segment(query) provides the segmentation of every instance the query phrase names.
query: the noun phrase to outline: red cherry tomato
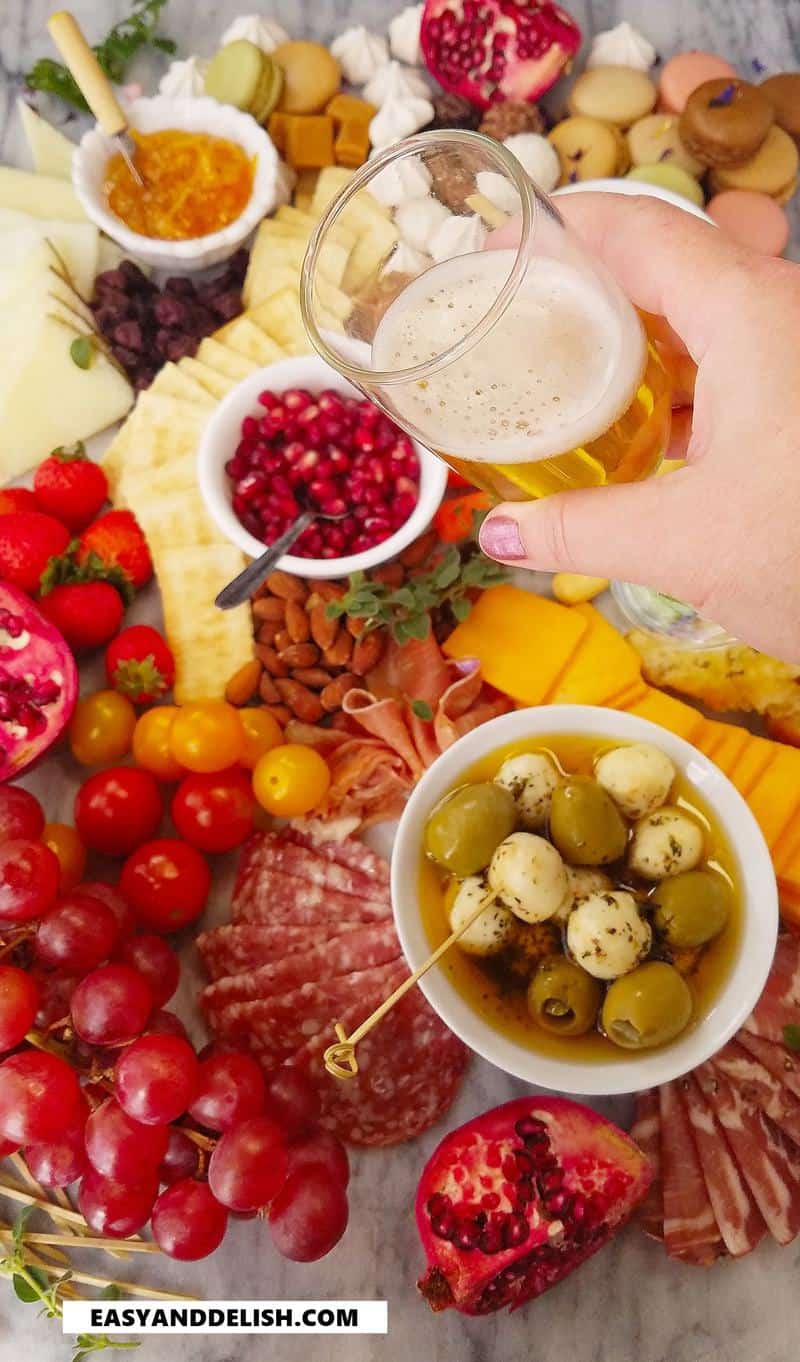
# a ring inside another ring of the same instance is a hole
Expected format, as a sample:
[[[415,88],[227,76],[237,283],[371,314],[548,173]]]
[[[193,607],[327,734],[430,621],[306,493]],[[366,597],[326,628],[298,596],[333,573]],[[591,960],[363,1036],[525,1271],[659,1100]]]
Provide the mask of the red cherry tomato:
[[[176,829],[187,842],[205,852],[216,853],[226,852],[241,844],[252,829],[255,804],[251,782],[246,772],[234,767],[220,773],[208,774],[192,773],[182,780],[172,801],[171,812]]]
[[[134,906],[140,926],[163,934],[178,930],[196,919],[203,912],[210,886],[210,871],[204,858],[195,848],[176,838],[163,838],[149,841],[138,847],[127,859],[122,870],[120,886]]]
[[[459,542],[469,537],[473,531],[475,514],[482,514],[490,509],[492,503],[489,494],[481,491],[475,491],[470,493],[443,501],[435,515],[433,523],[441,542],[450,544]]]
[[[60,879],[59,888],[62,893],[67,893],[77,885],[82,877],[86,866],[87,854],[85,845],[75,828],[65,823],[54,822],[45,824],[41,834],[41,841],[50,848],[57,857],[60,867]]]
[[[98,772],[86,780],[76,795],[74,813],[76,826],[84,842],[95,851],[112,856],[127,856],[138,846],[152,838],[157,830],[162,816],[162,802],[157,782],[151,773],[134,767],[117,766]]]

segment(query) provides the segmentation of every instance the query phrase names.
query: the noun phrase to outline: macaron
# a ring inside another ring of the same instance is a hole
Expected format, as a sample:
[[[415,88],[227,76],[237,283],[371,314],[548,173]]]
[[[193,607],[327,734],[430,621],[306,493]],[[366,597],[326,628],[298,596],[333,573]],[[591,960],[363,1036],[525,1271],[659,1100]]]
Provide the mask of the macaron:
[[[786,213],[776,200],[765,194],[744,190],[731,190],[715,195],[707,205],[706,210],[721,229],[738,242],[760,253],[776,256],[781,255],[789,240],[790,226]]]
[[[742,165],[712,168],[710,179],[710,186],[713,193],[737,189],[767,194],[781,203],[787,203],[796,189],[800,154],[792,137],[782,128],[773,124],[759,150],[753,158]]]
[[[682,141],[692,154],[709,166],[735,166],[751,160],[763,143],[774,121],[774,110],[768,98],[758,88],[743,80],[719,78],[704,83],[691,93],[679,120],[679,130]]]
[[[736,77],[737,73],[732,65],[714,54],[698,50],[691,50],[677,55],[668,60],[662,70],[658,87],[659,107],[665,111],[681,113],[690,94],[700,85],[711,79]]]
[[[704,203],[704,195],[701,186],[693,176],[679,166],[665,161],[649,165],[636,166],[627,173],[627,179],[651,184],[671,191],[702,207]]]
[[[629,154],[624,137],[616,127],[599,119],[583,116],[572,116],[557,124],[547,136],[558,154],[561,167],[560,185],[564,185],[581,181],[617,176],[625,172],[629,164]]]
[[[705,171],[705,165],[689,152],[681,138],[678,127],[678,115],[666,113],[652,113],[634,123],[626,134],[632,165],[650,165],[666,161],[677,166],[698,179]]]
[[[645,72],[626,66],[596,66],[585,71],[577,78],[569,94],[568,107],[571,114],[601,119],[622,128],[628,127],[653,109],[657,95],[656,87]]]
[[[800,142],[800,72],[776,74],[763,81],[759,88],[772,104],[775,114],[775,123]]]

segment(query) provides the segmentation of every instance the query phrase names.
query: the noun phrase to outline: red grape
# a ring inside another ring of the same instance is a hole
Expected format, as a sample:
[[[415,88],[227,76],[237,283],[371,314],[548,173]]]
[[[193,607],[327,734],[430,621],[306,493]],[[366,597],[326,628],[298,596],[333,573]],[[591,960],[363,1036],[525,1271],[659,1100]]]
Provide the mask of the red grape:
[[[82,1096],[79,1114],[76,1120],[64,1130],[58,1139],[50,1142],[29,1145],[24,1152],[27,1165],[32,1176],[45,1187],[64,1187],[83,1176],[89,1165],[85,1150],[85,1130],[89,1109],[86,1099]]]
[[[159,1168],[159,1179],[161,1183],[170,1185],[182,1179],[193,1177],[197,1172],[200,1160],[198,1147],[180,1127],[170,1127],[169,1132],[167,1149]]]
[[[156,1178],[152,1173],[144,1177],[134,1185],[125,1184],[103,1176],[91,1167],[81,1181],[78,1193],[78,1208],[91,1229],[101,1236],[124,1238],[135,1233],[145,1225],[150,1216],[158,1190]]]
[[[21,923],[40,917],[54,902],[59,886],[61,871],[58,859],[52,850],[42,842],[19,838],[10,840],[0,846],[0,924]]]
[[[117,921],[111,910],[103,903],[86,895],[73,892],[62,897],[43,917],[39,923],[34,941],[35,954],[40,963],[48,967],[83,976],[109,957],[117,937]]]
[[[142,1036],[125,1049],[117,1061],[115,1072],[115,1092],[120,1105],[129,1116],[148,1125],[166,1125],[185,1111],[196,1089],[198,1065],[194,1051],[188,1042],[178,1037],[161,1034]]]
[[[78,983],[71,1000],[71,1015],[74,1028],[80,1038],[93,1045],[117,1046],[130,1042],[144,1031],[153,1007],[152,995],[148,983],[136,970],[125,964],[111,963],[97,968]]]
[[[71,998],[79,981],[76,977],[56,975],[48,973],[37,972],[35,976],[39,991],[39,999],[34,1025],[40,1030],[47,1030],[63,1019],[69,1020],[69,1015]]]
[[[200,1063],[197,1089],[189,1108],[189,1115],[199,1124],[213,1131],[225,1132],[240,1122],[263,1113],[265,1104],[265,1085],[261,1068],[251,1056],[237,1052],[212,1055]]]
[[[76,1074],[65,1060],[49,1052],[30,1049],[10,1056],[0,1064],[0,1136],[22,1145],[52,1141],[59,1137],[67,1124],[73,1121],[78,1113],[81,1096]]]
[[[83,882],[76,886],[76,893],[85,894],[102,902],[111,910],[117,920],[117,945],[136,931],[136,916],[132,906],[126,897],[118,887],[104,882],[95,882]]]
[[[0,787],[0,843],[13,839],[26,839],[37,840],[40,836],[45,822],[44,813],[37,799],[26,790],[18,786],[5,784]]]
[[[210,1159],[208,1173],[208,1181],[214,1196],[227,1208],[237,1211],[257,1210],[269,1204],[284,1181],[287,1164],[287,1156],[283,1133],[276,1123],[266,1117],[256,1117],[240,1123],[221,1137]]]
[[[39,990],[36,980],[27,972],[12,965],[0,964],[0,1052],[13,1049],[21,1042],[34,1023],[39,1003]]]
[[[266,1110],[282,1127],[290,1138],[297,1136],[315,1124],[320,1115],[321,1105],[317,1087],[306,1073],[296,1066],[284,1065],[267,1077],[266,1086],[267,1093]]]
[[[348,1185],[350,1173],[348,1156],[345,1147],[336,1135],[323,1129],[315,1129],[291,1143],[288,1149],[288,1172],[293,1173],[312,1164],[324,1166],[330,1175],[344,1187]]]
[[[16,1152],[18,1148],[17,1142],[0,1138],[0,1160],[11,1154]]]
[[[172,1011],[165,1009],[158,1009],[152,1016],[148,1023],[146,1034],[156,1035],[157,1034],[177,1036],[189,1042],[189,1035],[183,1023]]]
[[[146,842],[135,850],[124,863],[121,876],[122,888],[134,905],[140,925],[156,932],[167,933],[178,930],[196,919],[202,912],[207,899],[211,881],[210,871],[204,858],[195,848],[176,838],[164,838]]]
[[[89,777],[77,792],[74,808],[75,825],[84,843],[93,850],[109,856],[124,857],[155,835],[162,817],[163,807],[158,784],[150,772],[137,767],[115,766],[97,772]]]
[[[154,1176],[166,1153],[169,1135],[165,1127],[145,1125],[127,1115],[115,1098],[110,1097],[89,1116],[86,1126],[85,1139],[86,1152],[90,1162],[98,1173],[123,1183],[135,1184],[141,1179],[147,1179]]]
[[[187,1178],[173,1184],[160,1194],[152,1211],[152,1230],[155,1241],[168,1256],[180,1260],[196,1260],[208,1256],[219,1246],[224,1236],[227,1223],[227,1211],[214,1197],[207,1184]]]
[[[130,938],[122,944],[115,954],[115,958],[137,970],[147,981],[150,987],[155,1008],[160,1008],[171,998],[179,983],[180,967],[177,955],[162,937],[153,933],[142,933]]]
[[[269,1214],[269,1228],[274,1246],[284,1257],[300,1262],[314,1261],[326,1255],[342,1237],[348,1222],[348,1203],[345,1188],[321,1165],[309,1165],[290,1174],[273,1201]]]

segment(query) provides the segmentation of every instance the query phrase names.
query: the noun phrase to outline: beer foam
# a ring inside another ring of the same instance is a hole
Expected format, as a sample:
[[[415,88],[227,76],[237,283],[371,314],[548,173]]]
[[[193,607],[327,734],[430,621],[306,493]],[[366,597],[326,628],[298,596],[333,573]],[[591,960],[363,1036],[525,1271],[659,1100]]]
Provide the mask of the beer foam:
[[[419,433],[420,441],[438,451],[486,463],[512,463],[552,457],[586,444],[604,433],[632,403],[646,363],[646,338],[636,313],[607,295],[597,278],[587,269],[547,256],[533,257],[514,298],[487,334],[461,357],[424,378],[381,388],[382,399]],[[459,256],[431,268],[407,285],[381,319],[372,344],[372,366],[391,373],[430,362],[462,340],[484,317],[498,297],[514,263],[515,252],[502,249]]]

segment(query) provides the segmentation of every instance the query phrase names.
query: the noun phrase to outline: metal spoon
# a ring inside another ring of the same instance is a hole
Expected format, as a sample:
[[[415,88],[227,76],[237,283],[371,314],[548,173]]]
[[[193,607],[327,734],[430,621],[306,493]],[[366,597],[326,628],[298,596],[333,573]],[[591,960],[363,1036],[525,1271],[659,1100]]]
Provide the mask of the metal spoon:
[[[284,554],[288,551],[308,526],[319,520],[337,522],[345,519],[349,512],[334,515],[307,510],[302,512],[280,537],[228,584],[215,598],[215,605],[221,609],[229,609],[242,604],[249,599],[270,573]]]

